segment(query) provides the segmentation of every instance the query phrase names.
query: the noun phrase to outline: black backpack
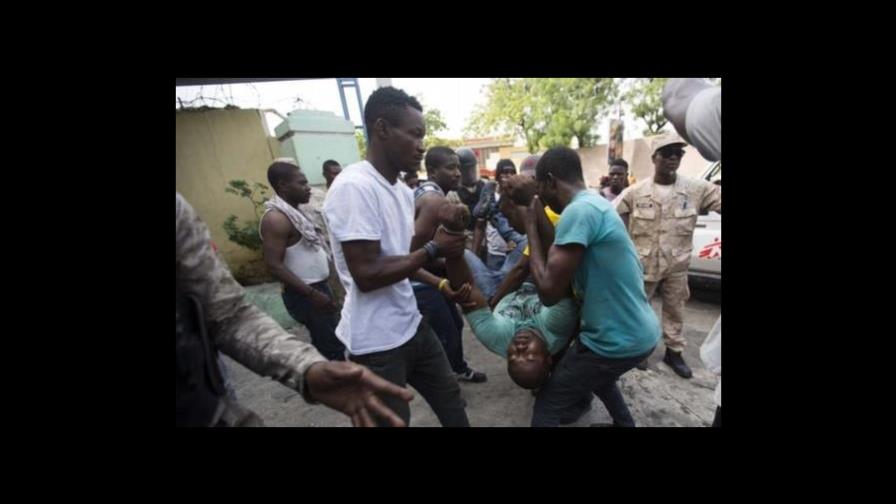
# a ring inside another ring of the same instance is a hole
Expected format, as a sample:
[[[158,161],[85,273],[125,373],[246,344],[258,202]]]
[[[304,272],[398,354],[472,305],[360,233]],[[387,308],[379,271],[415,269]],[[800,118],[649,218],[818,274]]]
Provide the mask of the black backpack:
[[[209,426],[216,422],[221,411],[226,391],[217,363],[217,351],[208,337],[202,307],[197,297],[185,294],[177,287],[176,292],[176,426]]]

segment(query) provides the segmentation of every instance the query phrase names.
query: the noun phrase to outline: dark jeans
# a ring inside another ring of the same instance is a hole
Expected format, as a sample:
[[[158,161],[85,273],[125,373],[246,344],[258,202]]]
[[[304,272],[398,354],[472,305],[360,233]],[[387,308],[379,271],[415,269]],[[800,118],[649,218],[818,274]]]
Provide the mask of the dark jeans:
[[[718,406],[716,410],[715,416],[712,425],[712,427],[716,428],[716,427],[720,428],[721,426],[721,406]]]
[[[406,343],[395,349],[350,357],[351,361],[366,366],[372,371],[388,381],[403,387],[408,384],[414,387],[432,408],[444,427],[470,427],[457,380],[450,367],[444,351],[435,335],[425,322],[421,321],[416,334]],[[389,396],[379,396],[382,401],[410,426],[410,410],[408,402]],[[390,425],[381,419],[377,418],[378,425],[386,426]]]
[[[335,330],[340,320],[339,312],[325,312],[314,307],[308,298],[287,287],[282,294],[283,303],[291,317],[306,327],[309,331],[313,346],[328,360],[344,360],[345,347],[335,334]],[[332,299],[333,295],[325,280],[314,284],[310,284],[311,287],[325,294]]]
[[[464,360],[462,338],[463,320],[455,304],[451,302],[435,288],[427,284],[414,284],[414,293],[417,301],[418,309],[434,332],[442,345],[452,370],[456,373],[463,373],[469,370],[468,363]]]
[[[561,419],[586,401],[590,402],[590,396],[592,392],[600,398],[612,417],[615,425],[633,428],[635,424],[616,382],[618,378],[652,353],[654,349],[644,354],[630,358],[616,359],[604,357],[596,354],[576,340],[564,356],[556,365],[551,376],[539,392],[535,403],[531,426],[536,427],[554,427],[560,425]]]

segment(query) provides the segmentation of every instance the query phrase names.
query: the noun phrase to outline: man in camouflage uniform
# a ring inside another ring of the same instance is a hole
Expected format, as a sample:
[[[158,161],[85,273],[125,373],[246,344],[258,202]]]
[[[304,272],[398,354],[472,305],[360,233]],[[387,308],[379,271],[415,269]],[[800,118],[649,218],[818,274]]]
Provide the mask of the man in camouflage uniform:
[[[693,236],[698,214],[714,211],[721,213],[721,187],[705,181],[684,177],[676,173],[687,144],[677,134],[666,134],[653,139],[652,146],[655,173],[653,178],[641,181],[626,189],[615,201],[616,208],[626,225],[640,257],[644,271],[645,290],[649,299],[658,289],[662,297],[662,319],[663,337],[666,348],[664,362],[683,378],[690,378],[693,374],[681,356],[687,342],[682,335],[682,312],[689,295],[687,272],[692,250]],[[639,369],[647,369],[646,361],[638,365]]]
[[[277,323],[245,298],[243,289],[233,278],[229,270],[213,251],[208,229],[181,195],[176,193],[176,426],[261,426],[260,418],[227,396],[216,360],[220,350],[256,373],[270,377],[299,392],[307,402],[323,404],[349,416],[354,426],[374,426],[374,414],[399,427],[405,423],[374,394],[379,393],[409,401],[414,397],[408,390],[385,381],[365,367],[352,362],[328,362],[314,347],[282,329]]]

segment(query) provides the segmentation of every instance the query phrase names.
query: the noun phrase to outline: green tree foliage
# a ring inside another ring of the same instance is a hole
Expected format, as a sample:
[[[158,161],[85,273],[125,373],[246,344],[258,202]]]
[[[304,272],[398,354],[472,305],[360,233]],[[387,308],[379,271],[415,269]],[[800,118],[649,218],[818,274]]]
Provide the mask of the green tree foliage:
[[[475,110],[466,131],[476,134],[488,134],[493,132],[516,135],[524,140],[530,153],[556,146],[568,146],[572,138],[577,138],[580,147],[592,146],[599,137],[594,131],[595,126],[608,114],[618,94],[618,87],[614,79],[590,78],[528,78],[514,79],[504,78],[494,80],[488,85],[486,102]]]
[[[269,187],[256,181],[252,186],[244,180],[231,180],[224,191],[248,199],[253,206],[255,218],[242,224],[238,223],[238,218],[232,214],[228,216],[222,226],[231,241],[252,250],[261,250],[262,242],[258,232],[260,220],[264,210],[263,203],[272,195]]]

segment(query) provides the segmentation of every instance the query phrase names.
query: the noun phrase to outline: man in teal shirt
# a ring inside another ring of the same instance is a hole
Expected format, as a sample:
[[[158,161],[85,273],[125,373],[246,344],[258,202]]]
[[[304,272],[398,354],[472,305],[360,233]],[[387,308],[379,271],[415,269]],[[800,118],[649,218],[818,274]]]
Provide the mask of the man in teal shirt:
[[[534,284],[526,282],[518,289],[508,294],[491,311],[486,297],[473,280],[473,276],[463,255],[446,258],[446,275],[452,289],[466,294],[466,302],[461,304],[472,331],[479,341],[492,352],[507,359],[508,373],[513,381],[522,388],[533,389],[540,387],[550,374],[554,361],[568,346],[577,329],[578,317],[578,308],[569,292],[551,306],[545,306],[539,298]],[[462,205],[449,205],[439,213],[443,222],[455,220],[455,213],[462,213],[468,209]],[[541,241],[549,244],[554,236],[545,215],[542,230],[547,230]]]
[[[616,382],[618,378],[652,353],[660,337],[659,324],[644,291],[642,266],[633,244],[622,221],[610,202],[585,187],[579,155],[572,149],[561,147],[548,150],[536,165],[537,195],[530,206],[516,208],[523,215],[530,242],[530,269],[541,300],[547,306],[552,306],[566,296],[571,284],[576,298],[581,302],[581,331],[573,346],[558,363],[537,397],[531,426],[557,426],[564,415],[577,408],[586,410],[590,405],[592,391],[603,399],[617,426],[635,426]],[[543,212],[542,200],[561,215],[553,244],[545,255],[537,230],[536,216]]]

